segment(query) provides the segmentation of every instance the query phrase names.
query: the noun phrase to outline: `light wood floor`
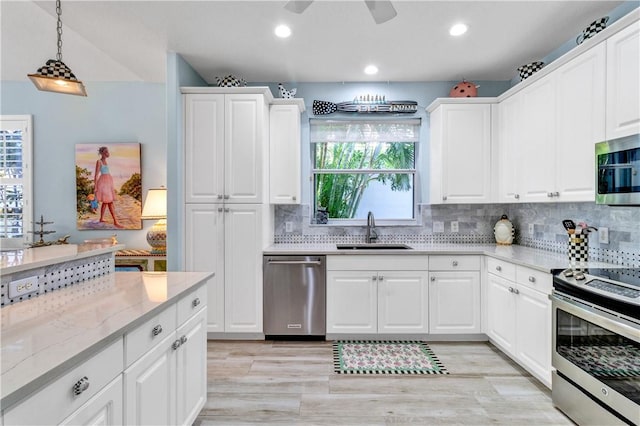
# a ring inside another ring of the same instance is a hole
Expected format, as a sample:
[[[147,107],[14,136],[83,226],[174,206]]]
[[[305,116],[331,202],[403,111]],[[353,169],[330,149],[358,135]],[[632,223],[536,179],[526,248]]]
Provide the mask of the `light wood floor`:
[[[331,342],[233,341],[208,341],[208,400],[194,425],[400,425],[404,424],[423,425],[457,424],[470,425],[504,424],[513,425],[572,425],[571,421],[553,407],[549,390],[488,343],[428,343],[448,371],[449,375],[394,376],[363,376],[333,374]]]

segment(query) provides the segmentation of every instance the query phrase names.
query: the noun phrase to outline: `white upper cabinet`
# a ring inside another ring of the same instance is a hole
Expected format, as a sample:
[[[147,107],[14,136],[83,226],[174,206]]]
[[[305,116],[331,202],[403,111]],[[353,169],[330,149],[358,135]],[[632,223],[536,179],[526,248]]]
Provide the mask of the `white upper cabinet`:
[[[522,97],[523,105],[522,148],[519,166],[521,173],[519,179],[522,201],[530,202],[555,200],[555,173],[556,161],[555,148],[556,144],[555,125],[556,121],[555,100],[556,83],[554,77],[549,75],[526,88],[518,95]]]
[[[274,204],[299,204],[301,197],[301,160],[300,155],[301,133],[300,127],[301,113],[304,109],[304,103],[302,99],[292,99],[290,100],[278,100],[278,103],[270,106],[270,146],[269,203]]]
[[[595,157],[594,144],[605,139],[605,44],[601,43],[559,68],[555,73],[557,79],[556,86],[556,141],[555,154],[557,161],[555,191],[559,192],[558,201],[593,201],[595,197],[595,175],[594,171]]]
[[[185,145],[184,149],[185,161],[184,173],[185,177],[185,202],[190,203],[213,203],[222,199],[224,192],[224,94],[189,94],[184,97],[184,106],[185,112],[184,121]]]
[[[429,107],[431,132],[430,149],[430,204],[487,203],[492,201],[491,164],[491,106],[488,102],[483,104],[471,101],[463,104],[460,100],[450,103],[443,99],[435,108]]]
[[[268,141],[268,111],[264,94],[242,94],[197,93],[185,95],[185,203],[213,203],[217,202],[238,203],[261,203],[265,185],[263,175],[264,168],[263,157]]]
[[[500,103],[498,107],[499,113],[499,134],[497,143],[498,151],[496,156],[498,163],[498,201],[512,203],[520,200],[520,193],[521,189],[519,183],[522,148],[523,144],[523,137],[522,124],[523,120],[522,103],[522,97],[517,94],[506,99]]]
[[[636,21],[632,25],[612,36],[606,41],[607,55],[607,60],[606,139],[612,139],[640,133],[640,103],[639,99],[640,89],[640,22]]]
[[[498,155],[499,167],[498,200],[504,202],[560,202],[593,201],[595,196],[594,155],[594,143],[604,139],[605,119],[605,46],[601,43],[586,51],[525,88],[500,102]]]

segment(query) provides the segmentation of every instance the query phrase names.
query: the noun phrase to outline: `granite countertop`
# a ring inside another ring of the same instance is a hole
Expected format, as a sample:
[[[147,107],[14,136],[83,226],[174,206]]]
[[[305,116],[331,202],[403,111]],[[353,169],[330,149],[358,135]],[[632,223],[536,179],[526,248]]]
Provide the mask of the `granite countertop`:
[[[18,272],[51,265],[67,261],[89,257],[116,251],[124,248],[125,244],[99,243],[86,243],[82,244],[65,244],[40,247],[11,250],[0,252],[0,268],[3,274],[10,274]]]
[[[417,244],[407,243],[411,250],[378,249],[370,250],[340,250],[336,248],[336,244],[293,244],[282,243],[271,245],[263,251],[265,255],[385,255],[393,254],[398,255],[485,255],[542,271],[548,273],[555,269],[567,268],[570,266],[567,254],[558,253],[516,245],[478,244]],[[588,262],[580,266],[589,267],[615,267],[615,265],[602,262]]]
[[[3,307],[1,311],[0,343],[1,349],[1,404],[3,408],[8,407],[42,386],[82,360],[96,353],[163,309],[166,302],[175,301],[189,290],[209,278],[213,273],[202,272],[119,272],[105,275],[19,303]]]

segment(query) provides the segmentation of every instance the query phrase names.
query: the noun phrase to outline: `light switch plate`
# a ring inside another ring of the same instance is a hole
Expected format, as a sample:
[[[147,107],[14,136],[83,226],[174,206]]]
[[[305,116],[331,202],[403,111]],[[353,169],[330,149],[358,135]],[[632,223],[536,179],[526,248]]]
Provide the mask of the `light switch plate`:
[[[531,235],[535,234],[534,233],[534,224],[529,224],[528,227],[528,233]]]
[[[433,232],[436,233],[443,233],[444,231],[444,222],[440,221],[434,221],[433,224]]]
[[[29,277],[9,282],[9,288],[8,295],[9,299],[20,297],[36,292],[39,288],[37,276]]]
[[[451,231],[452,233],[456,233],[459,232],[459,222],[457,221],[452,221],[451,224]]]
[[[289,221],[285,222],[285,232],[289,233],[292,232],[293,232],[293,223]]]

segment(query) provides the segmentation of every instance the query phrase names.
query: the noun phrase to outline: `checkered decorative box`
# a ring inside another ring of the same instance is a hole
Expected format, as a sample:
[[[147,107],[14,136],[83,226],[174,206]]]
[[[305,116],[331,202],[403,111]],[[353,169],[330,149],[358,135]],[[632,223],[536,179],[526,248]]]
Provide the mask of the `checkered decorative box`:
[[[523,65],[516,69],[519,73],[521,80],[524,80],[532,75],[536,72],[543,68],[544,62],[538,61]]]
[[[569,258],[570,262],[588,262],[588,254],[589,248],[588,241],[588,237],[585,233],[585,235],[574,235],[570,236],[568,244],[568,248]]]
[[[608,15],[595,21],[594,21],[585,28],[581,34],[577,37],[576,42],[578,45],[605,29],[609,19]]]

